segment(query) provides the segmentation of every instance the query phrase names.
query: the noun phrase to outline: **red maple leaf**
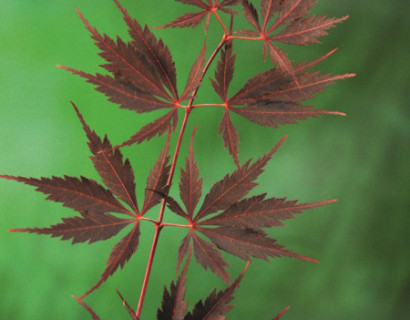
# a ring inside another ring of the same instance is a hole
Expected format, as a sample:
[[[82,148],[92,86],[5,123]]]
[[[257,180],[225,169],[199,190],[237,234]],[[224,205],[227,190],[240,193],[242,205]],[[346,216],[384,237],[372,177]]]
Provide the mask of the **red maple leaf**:
[[[91,159],[96,169],[107,188],[95,181],[84,177],[80,179],[68,176],[36,179],[6,175],[0,175],[4,179],[13,180],[37,187],[36,191],[42,192],[49,196],[45,199],[58,202],[79,212],[81,216],[62,218],[62,222],[46,228],[25,228],[11,229],[12,232],[24,232],[40,234],[46,234],[66,240],[72,239],[73,244],[87,241],[92,243],[112,238],[129,225],[133,225],[132,230],[115,245],[110,254],[104,271],[98,283],[82,296],[80,300],[96,289],[112,275],[119,267],[123,267],[137,249],[140,235],[140,219],[149,210],[160,202],[162,198],[155,190],[166,193],[169,170],[168,159],[169,139],[150,173],[148,177],[143,207],[139,211],[135,191],[134,173],[127,158],[124,162],[121,151],[113,149],[108,137],[101,139],[86,123],[77,107],[73,104],[75,110],[81,122],[88,139],[88,145],[92,154]],[[121,213],[129,218],[119,218],[110,213]]]

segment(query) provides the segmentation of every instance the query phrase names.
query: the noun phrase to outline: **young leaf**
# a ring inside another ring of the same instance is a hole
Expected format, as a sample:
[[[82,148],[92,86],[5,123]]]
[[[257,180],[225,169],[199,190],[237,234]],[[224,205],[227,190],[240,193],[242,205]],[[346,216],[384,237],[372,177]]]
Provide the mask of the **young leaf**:
[[[40,234],[48,234],[52,237],[61,237],[61,240],[67,240],[72,239],[72,244],[89,241],[89,244],[99,241],[108,239],[116,235],[126,226],[134,222],[134,220],[118,218],[109,214],[89,212],[81,212],[82,217],[62,218],[63,223],[56,224],[48,228],[34,228],[14,229],[8,230],[12,232],[24,232]]]

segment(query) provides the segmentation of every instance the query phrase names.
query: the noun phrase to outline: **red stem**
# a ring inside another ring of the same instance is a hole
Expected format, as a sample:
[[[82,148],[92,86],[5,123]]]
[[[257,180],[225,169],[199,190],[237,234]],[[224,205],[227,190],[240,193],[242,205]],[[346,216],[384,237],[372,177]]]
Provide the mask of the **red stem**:
[[[185,110],[185,114],[179,135],[174,154],[170,170],[170,174],[168,180],[167,185],[170,186],[173,178],[180,149],[182,140],[190,113],[193,108],[193,102],[206,73],[217,54],[229,37],[225,33],[220,42],[210,57],[205,66],[203,70],[202,78],[200,82],[193,92],[192,97],[190,100],[188,105]],[[147,265],[144,280],[142,286],[139,300],[137,308],[135,313],[137,318],[140,317],[151,272],[154,258],[156,251],[157,246],[160,233],[162,229],[166,224],[162,224],[162,222],[166,205],[166,199],[164,198],[161,204],[161,206],[158,219],[156,223],[156,227],[155,232]]]

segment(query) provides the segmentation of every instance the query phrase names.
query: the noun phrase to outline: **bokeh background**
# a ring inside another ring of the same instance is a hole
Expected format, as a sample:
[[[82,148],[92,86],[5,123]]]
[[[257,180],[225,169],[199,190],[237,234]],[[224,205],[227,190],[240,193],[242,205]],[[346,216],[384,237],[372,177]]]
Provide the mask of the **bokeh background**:
[[[295,61],[317,58],[337,46],[340,50],[319,67],[324,72],[340,73],[355,72],[358,77],[337,83],[309,102],[317,107],[346,112],[348,117],[322,117],[279,129],[263,128],[234,116],[241,137],[240,161],[261,156],[286,133],[289,137],[267,168],[255,192],[309,202],[337,198],[339,202],[302,214],[271,234],[294,251],[313,257],[322,262],[318,265],[292,259],[273,259],[268,263],[258,260],[250,267],[236,295],[235,307],[228,315],[228,319],[270,319],[286,306],[292,306],[283,319],[392,319],[399,320],[410,319],[409,190],[409,113],[406,106],[409,95],[409,1],[344,0],[340,1],[319,1],[313,13],[339,17],[349,13],[350,19],[331,31],[321,44],[308,47],[286,47]],[[0,26],[0,173],[35,177],[68,174],[99,179],[91,164],[84,134],[68,101],[76,102],[90,125],[100,134],[108,134],[113,143],[122,142],[143,125],[161,114],[138,115],[110,103],[81,79],[57,68],[57,63],[94,73],[102,61],[74,9],[78,7],[101,32],[128,38],[127,31],[113,2],[107,0],[27,1],[1,1]],[[99,279],[109,253],[117,238],[90,246],[86,244],[72,246],[67,242],[30,235],[7,233],[8,228],[51,225],[74,213],[58,204],[47,201],[30,187],[9,181],[0,181],[0,319],[90,319],[87,313],[71,298],[71,294],[81,295]],[[127,314],[113,289],[118,288],[132,305],[136,306],[153,232],[152,225],[144,225],[138,251],[122,272],[118,272],[86,300],[103,319],[127,319]],[[197,158],[204,181],[204,191],[235,167],[216,133],[222,110],[195,110],[189,123],[188,132],[199,124],[195,145]],[[163,287],[175,278],[176,251],[183,236],[182,231],[171,229],[162,233],[142,319],[154,319],[161,300]],[[203,40],[202,26],[194,30],[156,30],[172,50],[182,87]],[[121,0],[122,4],[141,22],[154,26],[163,25],[191,8],[171,0]],[[232,92],[240,88],[249,77],[270,67],[271,63],[262,61],[260,43],[237,42],[237,69],[232,85]],[[135,168],[139,198],[142,198],[146,177],[164,142],[162,138],[123,150]],[[224,283],[212,274],[203,270],[194,263],[189,267],[187,296],[191,307],[214,288],[224,288]],[[207,80],[200,92],[199,102],[218,101]],[[213,21],[210,31],[209,51],[220,38],[220,27]],[[243,261],[228,257],[233,278],[242,270]],[[235,27],[244,29],[246,22],[239,19]],[[182,150],[186,154],[187,142],[186,138]],[[156,218],[157,210],[152,210],[151,216]],[[169,213],[166,220],[175,221]]]

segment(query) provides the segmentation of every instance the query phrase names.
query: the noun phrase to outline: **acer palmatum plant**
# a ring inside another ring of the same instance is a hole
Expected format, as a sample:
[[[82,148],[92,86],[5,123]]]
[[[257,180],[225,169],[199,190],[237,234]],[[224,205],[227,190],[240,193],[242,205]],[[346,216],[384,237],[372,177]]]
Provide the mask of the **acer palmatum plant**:
[[[344,115],[340,112],[315,109],[302,103],[338,80],[354,76],[354,74],[331,75],[309,70],[332,54],[334,50],[311,62],[293,63],[286,52],[277,45],[281,43],[300,45],[319,43],[319,38],[327,34],[327,30],[347,18],[317,17],[309,13],[316,1],[309,0],[261,0],[259,11],[249,0],[177,0],[196,9],[159,28],[204,27],[204,44],[192,67],[185,87],[178,91],[175,66],[169,48],[146,26],[133,19],[118,1],[113,0],[122,13],[132,40],[113,39],[97,31],[78,10],[79,15],[106,62],[102,66],[108,73],[94,75],[67,67],[60,67],[84,78],[120,107],[140,114],[167,108],[167,113],[142,127],[132,137],[114,147],[106,135],[103,139],[89,127],[76,105],[72,104],[87,137],[93,163],[105,186],[91,179],[65,176],[38,179],[6,175],[0,177],[34,186],[51,200],[78,211],[79,215],[69,218],[63,218],[61,223],[44,228],[22,228],[9,231],[51,235],[73,243],[86,242],[92,243],[113,237],[126,228],[130,229],[112,249],[105,268],[96,284],[79,297],[73,297],[96,319],[101,319],[83,300],[102,285],[119,267],[123,267],[138,248],[141,223],[152,223],[156,228],[138,303],[135,310],[118,291],[131,319],[140,319],[152,267],[161,231],[165,228],[178,227],[187,230],[177,253],[177,280],[164,289],[162,303],[157,313],[157,320],[225,319],[225,315],[232,307],[233,295],[244,275],[252,258],[263,259],[286,256],[316,262],[312,259],[286,249],[263,230],[283,225],[283,221],[305,210],[334,202],[330,200],[313,203],[302,203],[284,198],[268,197],[266,193],[252,196],[248,196],[266,165],[286,138],[282,138],[272,149],[259,159],[241,164],[238,157],[239,136],[231,117],[232,112],[262,126],[277,127],[323,114]],[[188,156],[182,166],[179,184],[173,180],[188,120],[192,112],[200,112],[202,107],[218,107],[223,112],[219,133],[237,168],[218,181],[207,191],[202,191],[202,180],[194,155],[194,136],[196,129],[192,132]],[[149,140],[167,133],[166,142],[150,172],[145,187],[145,198],[137,200],[134,173],[128,159],[124,160],[120,148]],[[228,94],[229,85],[234,75],[236,54],[234,48],[234,41],[262,42],[264,59],[269,55],[272,66],[248,80],[239,91],[232,95]],[[214,291],[203,301],[199,301],[189,313],[185,297],[187,272],[192,250],[195,260],[205,269],[209,269],[229,284],[224,291]],[[196,105],[195,100],[205,77],[215,62],[214,78],[210,82],[220,100]],[[221,26],[221,40],[210,56],[206,57],[207,31],[212,20]],[[245,260],[243,272],[232,282],[222,251]],[[247,30],[236,30],[233,23],[242,16],[250,23]],[[166,215],[176,214],[186,220],[185,224],[166,223]],[[180,200],[168,195],[172,185],[179,187]],[[146,213],[155,207],[159,212],[157,220],[146,218]],[[178,134],[176,145],[171,149],[170,136]],[[226,25],[219,15],[229,15],[231,24]],[[273,319],[280,319],[286,308]],[[184,268],[179,269],[185,258]],[[179,133],[174,132],[179,125]]]

